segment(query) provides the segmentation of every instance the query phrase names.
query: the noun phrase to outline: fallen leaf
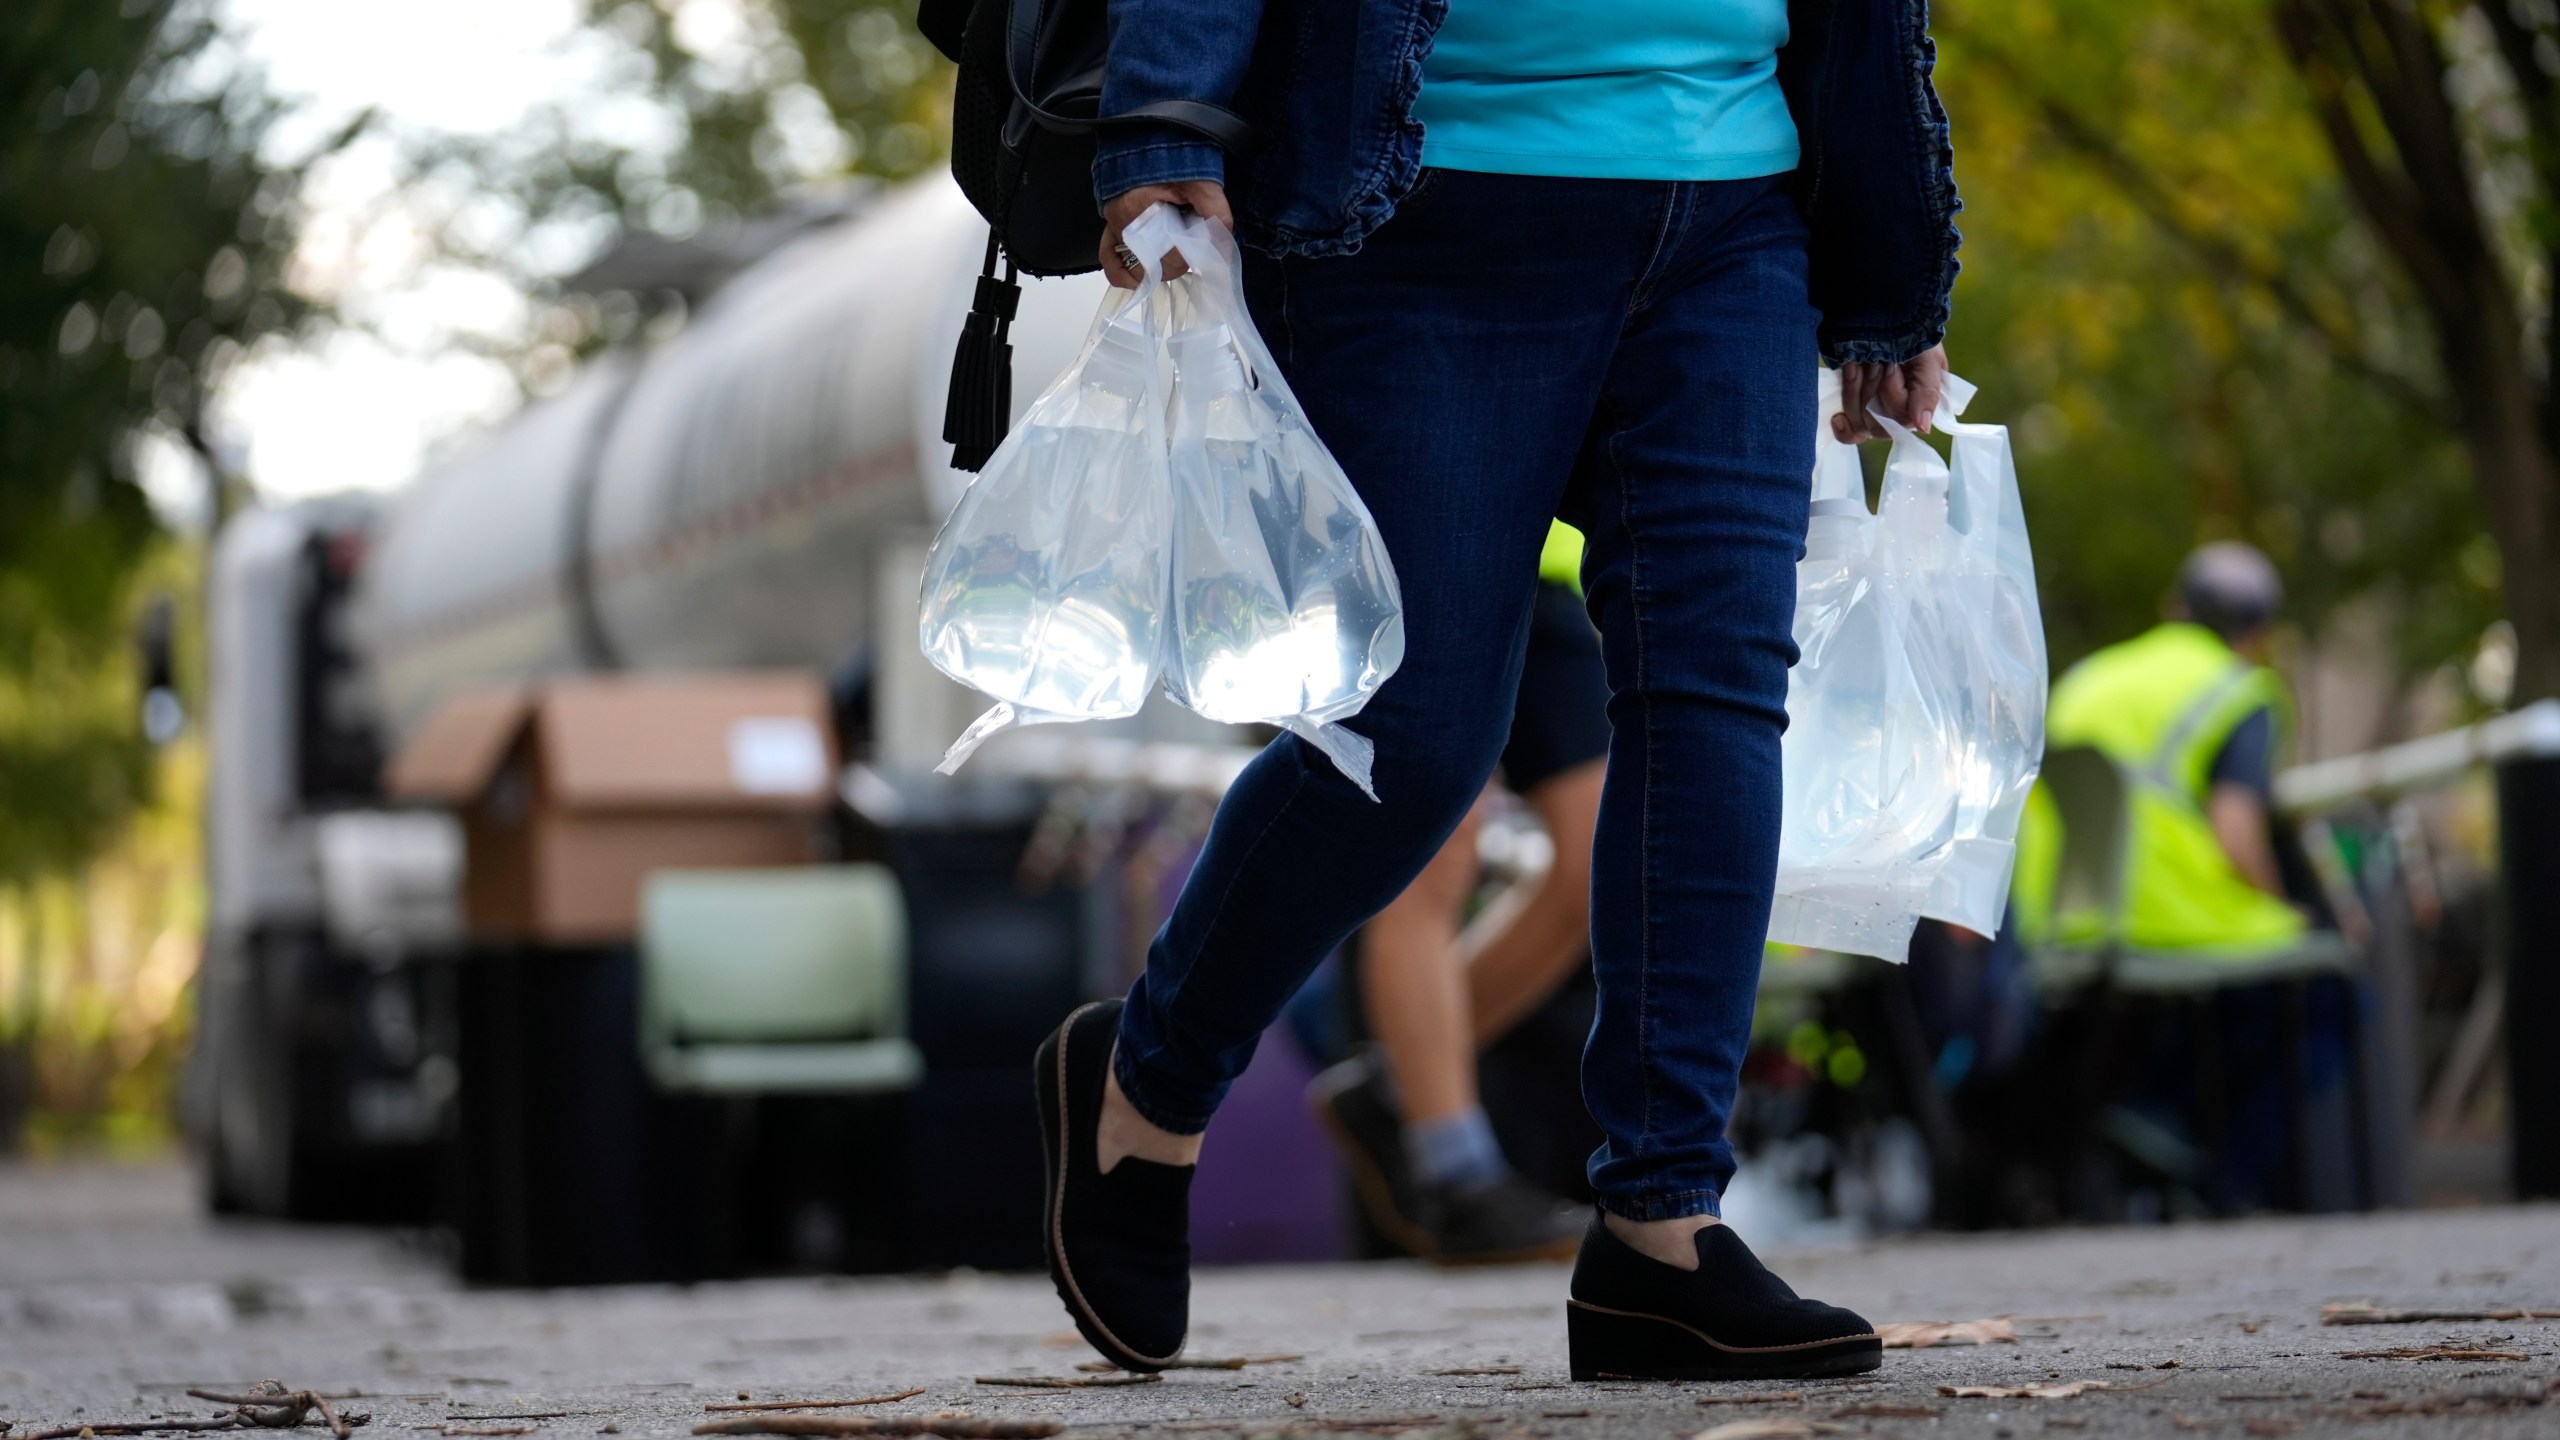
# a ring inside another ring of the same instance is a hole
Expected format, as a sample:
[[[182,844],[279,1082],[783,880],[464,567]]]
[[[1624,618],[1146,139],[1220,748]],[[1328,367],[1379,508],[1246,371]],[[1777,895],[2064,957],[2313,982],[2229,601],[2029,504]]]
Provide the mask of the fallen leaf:
[[[1303,1409],[1308,1402],[1308,1396],[1302,1391],[1294,1391],[1285,1396],[1285,1403],[1294,1408]]]
[[[1937,1390],[1941,1395],[1956,1398],[2020,1399],[2062,1399],[2073,1398],[2086,1393],[2114,1388],[2106,1382],[2095,1380],[2081,1380],[2068,1382],[2009,1386],[1972,1386],[1940,1385]]]
[[[2259,1322],[2251,1321],[2245,1321],[2240,1323],[2240,1327],[2244,1333],[2253,1335],[2259,1333],[2261,1326]]]
[[[2018,1342],[2014,1316],[2002,1316],[1984,1319],[1963,1321],[1891,1322],[1874,1326],[1884,1348],[1924,1348]]]
[[[1788,1418],[1766,1418],[1730,1422],[1698,1433],[1691,1440],[1804,1440],[1817,1435],[1842,1433],[1846,1427],[1821,1422]]]

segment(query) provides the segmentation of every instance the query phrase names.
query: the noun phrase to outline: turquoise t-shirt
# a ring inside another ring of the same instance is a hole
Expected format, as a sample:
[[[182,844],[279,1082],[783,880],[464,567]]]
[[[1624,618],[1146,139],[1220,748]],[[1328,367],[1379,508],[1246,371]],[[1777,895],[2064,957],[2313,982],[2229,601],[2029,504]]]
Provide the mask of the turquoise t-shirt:
[[[1798,163],[1798,138],[1776,75],[1776,53],[1787,37],[1786,0],[1621,0],[1597,6],[1560,0],[1453,0],[1427,60],[1414,114],[1425,125],[1423,164],[1459,170],[1530,175],[1661,180],[1742,179],[1786,172]]]

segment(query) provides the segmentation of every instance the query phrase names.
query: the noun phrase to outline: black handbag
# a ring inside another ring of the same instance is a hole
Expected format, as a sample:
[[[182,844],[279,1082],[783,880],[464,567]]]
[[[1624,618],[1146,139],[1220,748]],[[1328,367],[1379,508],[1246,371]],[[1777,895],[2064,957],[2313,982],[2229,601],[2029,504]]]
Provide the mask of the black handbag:
[[[955,357],[943,426],[956,469],[978,470],[1004,436],[1010,411],[1010,326],[1018,305],[1017,270],[1037,276],[1065,276],[1096,270],[1102,223],[1092,196],[1091,171],[1099,130],[1117,125],[1169,125],[1192,131],[1233,152],[1249,144],[1251,129],[1233,113],[1207,103],[1170,99],[1107,118],[1098,115],[1107,53],[1107,0],[919,0],[918,25],[924,37],[958,65],[953,108],[952,170],[963,192],[991,227],[985,263]]]

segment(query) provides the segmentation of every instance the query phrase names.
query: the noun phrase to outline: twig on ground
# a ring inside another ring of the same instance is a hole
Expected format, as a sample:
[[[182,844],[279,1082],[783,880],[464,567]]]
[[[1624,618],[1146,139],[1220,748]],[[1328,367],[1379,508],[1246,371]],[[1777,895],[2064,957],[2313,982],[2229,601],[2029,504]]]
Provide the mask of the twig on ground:
[[[694,1435],[944,1435],[949,1440],[1038,1440],[1066,1429],[1054,1420],[976,1420],[968,1414],[918,1414],[912,1418],[895,1414],[776,1414],[747,1414],[734,1420],[705,1420],[694,1428]]]
[[[888,1403],[907,1399],[925,1393],[926,1387],[916,1387],[895,1393],[848,1399],[788,1400],[752,1402],[707,1402],[703,1409],[712,1412],[759,1412],[804,1409],[843,1408]]]
[[[280,1381],[266,1380],[252,1386],[246,1394],[231,1394],[200,1388],[189,1388],[185,1393],[191,1397],[232,1405],[244,1424],[268,1428],[288,1428],[299,1425],[309,1411],[316,1409],[338,1440],[348,1440],[356,1423],[340,1416],[327,1397],[310,1390],[287,1390]]]
[[[233,1406],[229,1414],[199,1419],[162,1418],[139,1421],[89,1421],[24,1432],[8,1431],[10,1440],[75,1440],[82,1436],[120,1436],[296,1427],[316,1409],[338,1440],[347,1440],[355,1426],[368,1423],[371,1416],[360,1414],[339,1415],[326,1396],[307,1390],[290,1390],[277,1380],[260,1381],[243,1395],[189,1387],[188,1396]]]
[[[1426,1375],[1442,1377],[1519,1375],[1523,1367],[1516,1365],[1498,1365],[1494,1366],[1455,1367],[1427,1370]]]
[[[1108,1387],[1158,1383],[1163,1379],[1159,1372],[1132,1374],[1108,1374],[1077,1376],[975,1376],[975,1384],[1025,1388],[1060,1389]]]
[[[10,1440],[72,1440],[85,1434],[101,1436],[126,1436],[173,1432],[242,1429],[240,1421],[226,1416],[213,1419],[78,1423],[24,1432],[10,1431]]]
[[[2381,1359],[2421,1361],[2527,1361],[2532,1357],[2526,1352],[2509,1350],[2467,1347],[2454,1342],[2443,1342],[2435,1345],[2395,1347],[2381,1350],[2339,1352],[2340,1358]]]
[[[2320,1322],[2325,1325],[2342,1325],[2525,1320],[2530,1321],[2560,1320],[2560,1309],[2510,1308],[2468,1310],[2422,1309],[2389,1309],[2361,1303],[2324,1304]]]
[[[491,1437],[525,1435],[534,1433],[538,1427],[530,1424],[487,1426],[468,1426],[448,1424],[412,1425],[411,1430],[430,1431],[444,1436],[463,1437]]]
[[[1748,1405],[1797,1402],[1805,1398],[1804,1392],[1799,1390],[1775,1392],[1752,1392],[1730,1395],[1711,1395],[1700,1397],[1696,1403],[1702,1406]]]

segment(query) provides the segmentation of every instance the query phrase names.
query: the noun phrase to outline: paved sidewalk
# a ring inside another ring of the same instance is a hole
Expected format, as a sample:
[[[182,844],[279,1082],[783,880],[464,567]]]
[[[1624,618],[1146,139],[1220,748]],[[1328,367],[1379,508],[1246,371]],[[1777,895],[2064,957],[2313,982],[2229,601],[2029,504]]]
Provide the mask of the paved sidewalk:
[[[976,1375],[1071,1375],[1084,1358],[1043,1278],[968,1274],[887,1280],[818,1279],[554,1292],[481,1291],[457,1287],[410,1241],[374,1233],[204,1222],[182,1171],[0,1168],[0,1417],[27,1428],[210,1410],[182,1395],[188,1385],[238,1386],[265,1376],[363,1398],[373,1440],[403,1440],[456,1417],[532,1412],[533,1440],[686,1435],[712,1401],[867,1395],[922,1387],[912,1400],[853,1413],[1055,1418],[1099,1438],[1401,1432],[1411,1440],[1673,1440],[1741,1421],[1798,1421],[1759,1434],[1903,1436],[2152,1435],[2560,1436],[2560,1394],[2528,1404],[2560,1378],[2560,1320],[2322,1327],[2320,1305],[2337,1300],[2434,1309],[2560,1308],[2560,1207],[2529,1207],[2145,1229],[1917,1239],[1770,1258],[1799,1287],[1888,1321],[2016,1315],[2017,1344],[1890,1352],[1880,1376],[1818,1385],[1574,1385],[1564,1379],[1561,1266],[1450,1273],[1410,1264],[1206,1271],[1196,1287],[1195,1351],[1304,1358],[1110,1389],[1022,1390],[975,1384]],[[2109,1386],[2067,1399],[1949,1399],[1938,1387],[2074,1382]],[[2343,1355],[2445,1341],[2528,1358],[2424,1361]],[[1788,1390],[1802,1398],[1729,1403]]]

